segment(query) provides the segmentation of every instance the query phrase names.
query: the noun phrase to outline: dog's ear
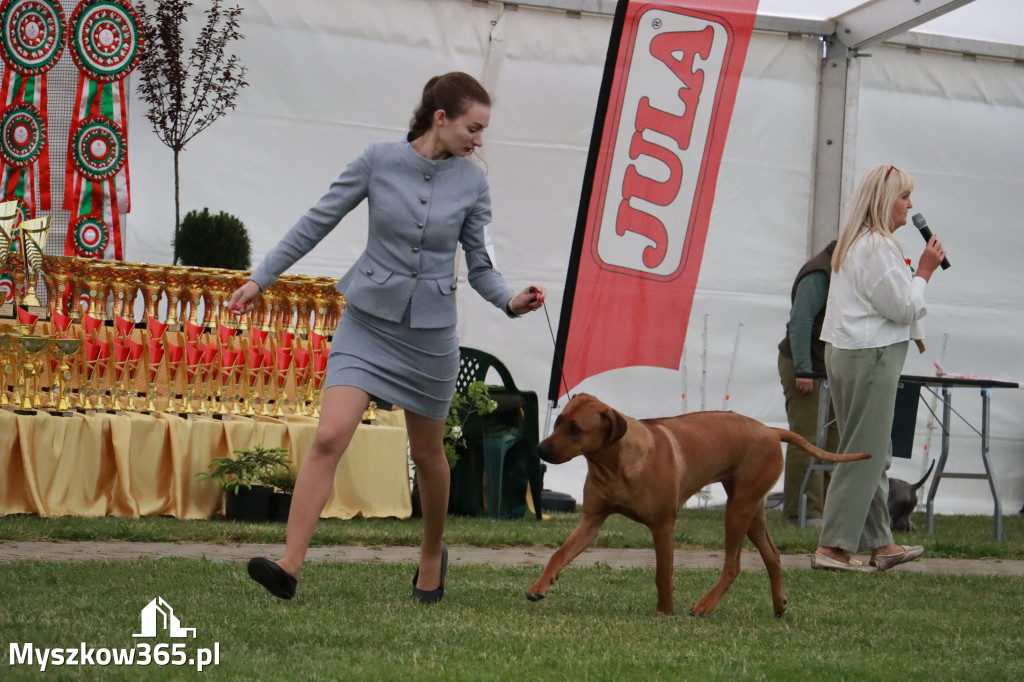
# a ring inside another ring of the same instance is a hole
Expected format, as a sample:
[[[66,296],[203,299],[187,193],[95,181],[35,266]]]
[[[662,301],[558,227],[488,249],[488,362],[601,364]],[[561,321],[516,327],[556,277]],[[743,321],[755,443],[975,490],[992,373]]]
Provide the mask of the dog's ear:
[[[618,412],[613,409],[609,408],[601,412],[602,421],[607,423],[606,440],[604,445],[609,445],[621,439],[626,434],[627,425],[623,416]]]

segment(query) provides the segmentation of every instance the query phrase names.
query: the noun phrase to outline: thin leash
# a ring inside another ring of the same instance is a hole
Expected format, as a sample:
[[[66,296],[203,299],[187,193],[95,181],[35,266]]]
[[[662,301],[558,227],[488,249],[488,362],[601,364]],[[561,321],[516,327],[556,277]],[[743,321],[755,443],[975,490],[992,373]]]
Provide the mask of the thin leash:
[[[557,351],[557,342],[555,336],[555,334],[545,301],[542,301],[540,306],[544,309],[545,315],[549,329],[549,333],[553,343],[556,353]],[[569,389],[563,373],[560,372],[560,379],[565,390],[566,396],[569,396]]]

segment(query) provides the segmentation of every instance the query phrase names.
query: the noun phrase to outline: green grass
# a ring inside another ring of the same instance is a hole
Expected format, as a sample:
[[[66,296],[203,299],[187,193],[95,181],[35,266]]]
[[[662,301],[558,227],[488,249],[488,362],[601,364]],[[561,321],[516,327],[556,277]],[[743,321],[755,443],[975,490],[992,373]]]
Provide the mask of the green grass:
[[[0,517],[0,540],[119,540],[145,542],[280,543],[284,541],[284,524],[246,524],[221,520],[193,521],[151,517],[138,519],[64,517],[44,518],[22,515]],[[937,516],[935,536],[926,535],[924,514],[915,514],[918,533],[896,533],[896,543],[925,545],[928,557],[1024,559],[1024,516],[1015,514],[1004,516],[1004,541],[993,540],[993,518],[985,516]],[[445,536],[447,544],[492,547],[534,546],[557,547],[566,539],[579,520],[579,514],[553,514],[551,519],[540,522],[532,518],[513,521],[463,517],[450,517]],[[420,538],[419,520],[373,519],[321,520],[312,544],[316,545],[417,546]],[[682,549],[721,548],[723,541],[723,511],[683,509],[676,525],[676,546]],[[651,547],[651,536],[645,526],[615,515],[606,522],[594,546],[614,548]],[[784,523],[780,511],[768,513],[769,529],[782,553],[811,553],[817,544],[818,530],[795,528]]]
[[[743,571],[712,617],[700,620],[682,614],[715,581],[715,571],[676,571],[677,617],[654,616],[653,569],[613,570],[605,566],[568,567],[545,601],[530,604],[522,595],[538,574],[538,569],[453,564],[449,571],[448,590],[443,603],[425,608],[410,599],[411,564],[308,564],[293,602],[278,601],[250,583],[241,566],[182,559],[123,562],[9,563],[0,568],[0,631],[5,644],[30,642],[39,647],[119,647],[174,642],[162,634],[155,641],[132,638],[140,628],[140,609],[159,594],[172,606],[183,627],[197,628],[196,638],[185,640],[188,652],[219,643],[221,663],[200,673],[180,667],[51,667],[46,671],[0,662],[3,680],[186,679],[235,680],[877,680],[1024,680],[1020,615],[1024,600],[1024,579],[910,574],[839,574],[804,571],[785,572],[790,612],[780,620],[772,616],[766,574]]]

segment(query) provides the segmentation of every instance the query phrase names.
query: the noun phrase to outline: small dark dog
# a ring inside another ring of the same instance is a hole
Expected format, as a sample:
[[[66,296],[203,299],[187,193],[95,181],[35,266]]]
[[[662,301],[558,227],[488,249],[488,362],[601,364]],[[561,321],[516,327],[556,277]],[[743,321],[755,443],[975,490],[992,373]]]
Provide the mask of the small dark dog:
[[[933,460],[925,476],[919,481],[913,485],[904,480],[893,478],[889,478],[889,490],[887,504],[891,521],[891,529],[895,531],[916,531],[915,527],[910,517],[918,503],[917,491],[921,488],[930,475],[936,461]]]

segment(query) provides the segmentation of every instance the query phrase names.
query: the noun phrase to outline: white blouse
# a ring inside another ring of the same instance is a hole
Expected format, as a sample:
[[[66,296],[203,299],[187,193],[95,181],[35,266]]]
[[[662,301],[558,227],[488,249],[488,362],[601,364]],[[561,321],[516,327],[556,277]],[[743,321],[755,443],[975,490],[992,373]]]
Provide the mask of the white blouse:
[[[846,350],[881,347],[908,340],[924,338],[920,322],[927,312],[925,301],[926,280],[912,275],[911,270],[894,242],[878,233],[863,233],[854,241],[838,271],[832,273],[824,322],[820,338],[834,347]]]

